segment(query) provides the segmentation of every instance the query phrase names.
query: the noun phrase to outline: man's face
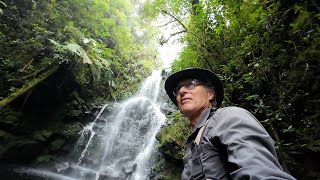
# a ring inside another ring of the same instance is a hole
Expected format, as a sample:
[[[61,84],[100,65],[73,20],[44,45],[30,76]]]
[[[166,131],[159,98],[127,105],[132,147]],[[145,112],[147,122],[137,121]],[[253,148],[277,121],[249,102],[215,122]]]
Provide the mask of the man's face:
[[[187,79],[179,82],[177,86],[176,95],[176,99],[180,112],[186,116],[191,120],[192,118],[197,117],[201,114],[202,111],[212,106],[210,102],[213,98],[214,97],[214,93],[205,88],[205,87],[201,81],[200,82],[196,80],[192,79]]]

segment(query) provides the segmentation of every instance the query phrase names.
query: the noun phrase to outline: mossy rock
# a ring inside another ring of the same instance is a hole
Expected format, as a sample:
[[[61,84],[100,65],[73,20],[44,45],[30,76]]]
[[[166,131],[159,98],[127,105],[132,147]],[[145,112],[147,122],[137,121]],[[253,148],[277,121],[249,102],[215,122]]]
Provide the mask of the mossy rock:
[[[71,123],[64,125],[63,129],[62,127],[58,134],[63,135],[64,137],[69,139],[78,137],[79,135],[79,133],[82,129],[81,125],[77,122],[72,122],[74,123]]]
[[[13,135],[5,131],[1,130],[0,131],[0,143],[2,148],[4,146],[2,145],[10,142],[14,140],[15,139]]]
[[[6,148],[1,152],[0,159],[2,159],[8,162],[19,163],[19,164],[24,163],[28,163],[32,161],[42,152],[46,145],[41,143],[37,141],[27,140],[18,140],[20,141],[15,141],[8,144],[7,144]]]
[[[156,137],[158,141],[159,139],[160,144],[159,148],[162,153],[168,158],[177,159],[181,159],[184,155],[185,147],[187,139],[187,138],[191,132],[191,128],[188,125],[188,120],[184,117],[182,117],[180,113],[176,111],[169,116],[169,124],[161,129],[161,130]]]
[[[184,147],[179,145],[175,142],[166,142],[162,144],[159,148],[162,153],[168,158],[171,158],[177,160],[182,159],[184,155]]]
[[[157,180],[155,179],[168,180],[179,180],[181,179],[182,167],[183,167],[181,163],[176,163],[168,161],[164,159],[161,159],[154,168],[152,174],[152,179]]]
[[[3,129],[12,131],[19,128],[21,124],[21,113],[15,111],[10,108],[5,108],[0,111],[0,125],[2,128]]]
[[[48,140],[52,135],[54,133],[49,130],[40,130],[42,131],[37,131],[33,133],[33,139],[39,141],[44,142]]]
[[[16,137],[15,137],[11,134],[5,131],[1,130],[0,131],[0,159],[2,159],[2,158],[7,151],[10,151],[11,148],[14,147],[16,141]]]
[[[42,155],[38,157],[37,156],[36,162],[39,163],[48,163],[53,161],[54,160],[54,156],[53,156],[49,154],[44,154],[46,155]]]
[[[50,147],[49,146],[50,151],[56,151],[62,148],[62,147],[66,142],[66,140],[61,138],[57,138],[59,139],[55,139],[55,140],[51,142]]]

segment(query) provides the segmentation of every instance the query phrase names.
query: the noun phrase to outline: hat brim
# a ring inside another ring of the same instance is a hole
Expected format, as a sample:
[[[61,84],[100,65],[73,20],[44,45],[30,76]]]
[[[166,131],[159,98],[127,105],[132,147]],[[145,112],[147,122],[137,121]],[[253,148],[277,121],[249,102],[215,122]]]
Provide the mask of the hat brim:
[[[176,96],[174,96],[173,91],[174,89],[181,80],[193,78],[196,79],[206,82],[210,81],[215,87],[217,105],[216,109],[220,107],[222,103],[224,95],[223,85],[221,81],[217,75],[210,71],[206,69],[200,68],[189,68],[177,72],[171,75],[166,79],[165,84],[165,89],[169,97],[174,104],[178,107],[178,105],[176,101]]]

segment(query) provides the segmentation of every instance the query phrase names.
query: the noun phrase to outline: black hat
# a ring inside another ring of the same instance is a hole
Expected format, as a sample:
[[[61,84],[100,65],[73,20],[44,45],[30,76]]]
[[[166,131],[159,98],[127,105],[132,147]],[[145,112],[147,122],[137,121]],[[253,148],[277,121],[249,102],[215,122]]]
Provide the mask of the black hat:
[[[165,84],[165,89],[172,102],[177,106],[178,106],[175,95],[173,93],[174,88],[176,88],[177,84],[182,80],[192,78],[197,79],[204,82],[204,83],[208,83],[212,84],[215,88],[217,106],[216,108],[220,107],[223,100],[224,94],[223,85],[221,81],[217,75],[210,71],[206,69],[200,68],[189,68],[182,70],[175,73],[171,75],[166,79]]]

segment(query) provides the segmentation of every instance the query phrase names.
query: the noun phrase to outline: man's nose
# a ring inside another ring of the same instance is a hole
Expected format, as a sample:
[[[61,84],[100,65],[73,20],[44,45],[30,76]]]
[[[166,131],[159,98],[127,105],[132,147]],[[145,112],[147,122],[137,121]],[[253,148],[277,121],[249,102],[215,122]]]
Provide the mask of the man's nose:
[[[179,89],[178,94],[183,95],[189,91],[185,86],[183,86]]]

